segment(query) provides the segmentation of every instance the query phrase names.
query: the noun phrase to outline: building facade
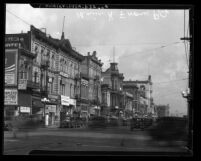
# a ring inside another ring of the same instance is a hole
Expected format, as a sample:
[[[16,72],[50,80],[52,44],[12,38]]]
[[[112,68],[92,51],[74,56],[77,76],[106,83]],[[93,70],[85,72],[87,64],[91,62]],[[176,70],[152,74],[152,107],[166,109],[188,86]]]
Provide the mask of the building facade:
[[[123,83],[124,88],[126,91],[130,91],[133,94],[134,98],[134,105],[135,113],[139,116],[151,116],[155,114],[153,99],[152,94],[152,84],[151,77],[149,74],[148,79],[149,80],[141,80],[131,81],[133,80],[125,81]]]
[[[102,101],[101,90],[101,78],[102,66],[103,64],[100,59],[99,61],[95,50],[90,56],[90,52],[89,51],[87,56],[84,56],[84,59],[81,64],[81,75],[86,76],[84,77],[88,78],[88,105],[87,110],[90,116],[93,115],[100,115],[100,106]]]
[[[60,40],[52,38],[33,26],[32,25],[29,32],[24,34],[10,34],[6,35],[5,46],[6,50],[5,68],[5,110],[5,115],[19,115],[19,113],[24,113],[34,115],[40,119],[44,120],[46,125],[50,125],[59,124],[61,118],[60,115],[73,114],[73,111],[76,111],[76,96],[80,96],[80,86],[81,82],[80,77],[80,64],[83,59],[83,56],[73,49],[68,39],[64,39],[64,34],[62,39]]]
[[[22,34],[6,34],[5,37],[5,86],[4,88],[5,92],[4,97],[4,116],[10,118],[14,116],[23,115],[30,115],[31,113],[31,98],[30,94],[32,90],[39,87],[39,84],[33,82],[32,79],[32,63],[35,56],[34,54],[30,52],[30,33],[24,33],[26,34],[20,33]]]
[[[117,63],[110,63],[110,68],[109,68],[104,72],[102,72],[102,76],[103,80],[102,84],[107,84],[110,89],[110,104],[109,108],[110,114],[111,115],[119,116],[122,111],[123,111],[125,107],[124,106],[124,100],[123,95],[124,97],[123,90],[123,81],[124,77],[122,73],[119,72],[117,65]]]

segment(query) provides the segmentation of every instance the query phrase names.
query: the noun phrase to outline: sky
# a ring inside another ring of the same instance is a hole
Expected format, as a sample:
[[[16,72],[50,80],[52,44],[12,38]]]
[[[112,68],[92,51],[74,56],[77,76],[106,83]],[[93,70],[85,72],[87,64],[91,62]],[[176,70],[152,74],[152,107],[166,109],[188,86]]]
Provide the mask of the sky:
[[[150,74],[152,78],[153,86],[152,85],[154,103],[158,105],[160,104],[165,105],[169,104],[170,108],[170,113],[187,114],[187,101],[181,95],[181,91],[187,90],[188,84],[188,54],[189,46],[186,42],[186,55],[184,42],[180,40],[181,37],[188,34],[188,10],[185,11],[185,17],[184,14],[184,10],[160,10],[154,9],[150,10],[140,9],[69,9],[41,8],[33,8],[28,4],[6,4],[6,34],[13,33],[25,33],[30,30],[30,24],[31,24],[38,28],[46,28],[46,33],[50,35],[54,38],[59,38],[60,40],[64,21],[64,28],[65,38],[70,40],[71,45],[80,53],[87,56],[87,52],[91,52],[96,51],[98,58],[104,63],[102,71],[105,71],[113,61],[117,62],[119,71],[124,74],[124,80],[147,80]],[[184,23],[184,16],[185,18],[185,26]]]

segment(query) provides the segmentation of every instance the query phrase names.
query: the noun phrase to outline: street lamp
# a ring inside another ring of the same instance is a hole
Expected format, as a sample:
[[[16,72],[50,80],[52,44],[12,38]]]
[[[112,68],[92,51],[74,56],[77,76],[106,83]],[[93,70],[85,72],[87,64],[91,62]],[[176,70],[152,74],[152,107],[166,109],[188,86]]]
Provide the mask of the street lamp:
[[[42,100],[40,101],[44,103],[44,118],[45,126],[48,126],[48,114],[46,117],[46,103],[49,102],[50,102],[50,100],[46,98],[42,98],[44,99],[40,99]],[[46,122],[46,120],[47,120],[47,121]]]

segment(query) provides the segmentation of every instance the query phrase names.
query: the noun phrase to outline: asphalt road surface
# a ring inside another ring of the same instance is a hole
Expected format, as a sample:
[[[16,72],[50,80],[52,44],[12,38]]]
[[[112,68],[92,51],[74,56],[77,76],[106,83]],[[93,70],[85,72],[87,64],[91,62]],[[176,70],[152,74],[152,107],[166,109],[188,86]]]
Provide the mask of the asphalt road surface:
[[[122,128],[92,129],[79,128],[77,129],[73,129],[47,128],[42,128],[32,131],[25,132],[19,131],[17,132],[17,136],[13,138],[13,133],[9,131],[4,131],[4,155],[28,155],[31,150],[46,150],[69,151],[75,151],[79,152],[84,151],[127,151],[131,152],[140,151],[144,152],[149,151],[158,152],[156,151],[167,152],[186,152],[185,144],[187,143],[179,141],[170,144],[167,142],[156,141],[151,138],[146,131],[136,130],[130,131],[128,127],[120,127]]]

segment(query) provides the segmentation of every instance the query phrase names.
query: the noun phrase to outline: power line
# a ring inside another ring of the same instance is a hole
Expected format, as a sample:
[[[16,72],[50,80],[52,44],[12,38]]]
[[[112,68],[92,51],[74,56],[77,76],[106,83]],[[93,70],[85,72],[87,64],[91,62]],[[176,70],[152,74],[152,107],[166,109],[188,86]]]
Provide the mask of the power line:
[[[163,95],[157,95],[161,97],[166,97],[167,96],[179,94],[178,90],[177,92],[174,92]],[[157,97],[156,95],[155,97]]]
[[[170,80],[172,81],[159,82],[153,82],[154,84],[157,83],[155,84],[167,83],[171,82],[180,81],[187,80],[189,78],[182,78],[184,79]]]
[[[133,54],[126,55],[123,57],[127,57],[132,55],[133,56],[135,54],[139,53],[143,53],[147,52],[156,50],[170,46],[176,44],[181,43],[183,42],[176,42],[166,45],[160,46],[160,47],[147,50],[138,52],[136,52]],[[151,54],[153,54],[152,52]],[[148,53],[146,53],[146,54],[147,54]],[[150,54],[150,53],[149,52],[149,54]],[[155,54],[155,53],[154,52],[154,54]]]
[[[13,13],[8,10],[5,10],[8,12],[22,21],[26,24],[30,26],[32,24],[30,24],[24,20]]]
[[[156,45],[160,44],[161,45],[165,43],[157,42],[133,42],[131,43],[114,43],[108,44],[110,43],[104,44],[73,44],[76,46],[89,46],[87,47],[94,46],[125,46],[140,45]]]

